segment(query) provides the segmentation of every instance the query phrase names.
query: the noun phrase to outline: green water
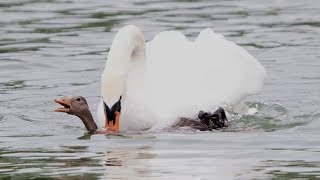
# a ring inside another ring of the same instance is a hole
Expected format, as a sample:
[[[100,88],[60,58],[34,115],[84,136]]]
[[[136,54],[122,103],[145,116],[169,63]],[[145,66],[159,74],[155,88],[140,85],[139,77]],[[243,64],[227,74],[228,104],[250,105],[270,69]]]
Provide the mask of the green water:
[[[0,5],[0,179],[157,179],[320,179],[319,107],[320,101],[320,50],[319,20],[320,16],[320,1],[311,0],[301,1],[295,0],[279,1],[225,0],[211,1],[136,1],[64,0],[1,0]],[[53,98],[69,95],[81,95],[87,98],[92,111],[96,111],[100,97],[99,92],[100,78],[112,39],[118,29],[127,24],[134,24],[140,27],[148,40],[161,31],[166,30],[180,30],[192,40],[202,28],[209,27],[245,48],[263,64],[269,74],[262,94],[246,98],[245,103],[258,109],[258,113],[252,116],[239,116],[232,114],[232,121],[228,130],[205,133],[160,133],[124,134],[120,136],[87,135],[81,122],[75,117],[52,112],[57,107],[53,102]]]

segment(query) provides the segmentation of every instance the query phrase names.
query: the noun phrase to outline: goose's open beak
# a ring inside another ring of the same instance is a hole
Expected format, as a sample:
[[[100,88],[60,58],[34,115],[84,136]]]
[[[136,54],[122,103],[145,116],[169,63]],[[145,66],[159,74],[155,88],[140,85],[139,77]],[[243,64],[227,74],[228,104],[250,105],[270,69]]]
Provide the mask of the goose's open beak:
[[[58,108],[53,111],[58,112],[70,113],[71,98],[66,97],[64,98],[55,99],[55,102],[63,106],[63,108],[61,107],[62,108]]]

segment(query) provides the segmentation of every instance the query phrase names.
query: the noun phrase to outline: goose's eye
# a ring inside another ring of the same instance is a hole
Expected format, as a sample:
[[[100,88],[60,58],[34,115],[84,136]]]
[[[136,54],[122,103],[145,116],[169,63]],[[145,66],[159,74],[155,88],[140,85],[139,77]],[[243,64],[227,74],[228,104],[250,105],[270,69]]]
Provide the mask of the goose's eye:
[[[77,101],[80,101],[80,98],[77,98]]]

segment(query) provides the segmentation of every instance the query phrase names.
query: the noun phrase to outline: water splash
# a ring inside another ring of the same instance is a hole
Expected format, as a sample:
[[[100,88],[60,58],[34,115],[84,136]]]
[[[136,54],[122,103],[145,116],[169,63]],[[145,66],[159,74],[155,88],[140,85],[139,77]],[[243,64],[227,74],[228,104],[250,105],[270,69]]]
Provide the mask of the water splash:
[[[232,109],[227,109],[230,113],[230,118],[231,120],[230,125],[227,131],[268,131],[266,132],[272,131],[291,128],[299,126],[303,126],[307,124],[313,120],[315,116],[311,114],[307,114],[300,116],[292,116],[286,107],[282,106],[283,105],[277,103],[255,102],[246,102],[248,109],[247,113],[243,115],[236,112]],[[250,113],[255,111],[257,113]]]

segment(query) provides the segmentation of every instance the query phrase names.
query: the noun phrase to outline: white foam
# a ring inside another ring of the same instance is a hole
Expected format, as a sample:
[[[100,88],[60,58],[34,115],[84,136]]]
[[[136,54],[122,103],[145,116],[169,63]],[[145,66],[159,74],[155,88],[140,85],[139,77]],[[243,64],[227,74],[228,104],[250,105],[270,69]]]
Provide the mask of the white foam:
[[[253,115],[257,113],[259,111],[255,108],[250,108],[246,114],[249,115]]]

